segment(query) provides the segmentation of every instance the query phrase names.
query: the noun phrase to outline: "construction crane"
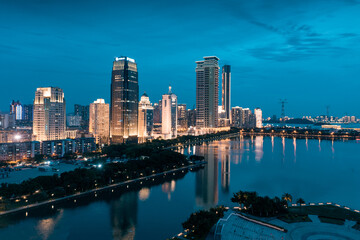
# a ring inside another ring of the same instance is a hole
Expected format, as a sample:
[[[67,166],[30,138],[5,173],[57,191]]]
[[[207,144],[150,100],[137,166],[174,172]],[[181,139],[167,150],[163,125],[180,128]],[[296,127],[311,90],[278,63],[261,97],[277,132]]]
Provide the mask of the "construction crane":
[[[287,99],[280,99],[280,102],[279,102],[281,105],[281,117],[283,121],[285,117],[285,105],[287,102],[288,104]]]

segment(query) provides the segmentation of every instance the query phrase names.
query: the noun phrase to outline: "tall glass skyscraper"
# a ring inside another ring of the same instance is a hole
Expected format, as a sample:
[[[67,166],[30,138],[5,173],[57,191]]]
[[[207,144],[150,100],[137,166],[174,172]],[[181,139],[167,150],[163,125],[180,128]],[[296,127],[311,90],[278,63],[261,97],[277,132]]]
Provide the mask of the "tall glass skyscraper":
[[[219,69],[218,60],[220,59],[215,56],[208,57],[204,57],[204,61],[197,61],[196,72],[196,128],[212,128],[217,127],[218,119],[218,87]]]
[[[229,65],[224,65],[222,68],[222,110],[224,110],[226,119],[230,119],[231,111],[231,66]]]
[[[116,57],[113,63],[111,86],[111,97],[110,126],[111,143],[124,143],[122,142],[137,140],[138,128],[138,98],[139,94],[138,77],[137,65],[134,59],[126,57]]]

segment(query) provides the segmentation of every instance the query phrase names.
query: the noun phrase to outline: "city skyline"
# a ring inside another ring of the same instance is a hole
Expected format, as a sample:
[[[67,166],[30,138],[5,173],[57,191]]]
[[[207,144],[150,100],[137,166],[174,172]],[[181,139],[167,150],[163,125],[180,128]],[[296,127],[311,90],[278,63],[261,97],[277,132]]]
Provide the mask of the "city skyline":
[[[350,96],[355,96],[359,85],[357,80],[360,74],[356,66],[359,48],[357,44],[360,32],[359,26],[353,23],[358,21],[357,13],[360,8],[358,1],[290,1],[275,1],[270,5],[263,1],[247,2],[243,1],[224,4],[213,1],[207,2],[203,11],[197,11],[205,4],[188,2],[167,4],[160,1],[151,6],[145,2],[137,8],[134,3],[113,3],[108,5],[93,2],[82,8],[81,2],[74,3],[54,1],[46,4],[19,1],[1,3],[0,14],[3,24],[0,26],[5,37],[0,41],[0,59],[3,69],[0,75],[3,84],[2,89],[16,89],[16,91],[2,91],[0,98],[0,110],[5,111],[12,99],[18,99],[23,103],[31,103],[33,99],[32,93],[39,86],[57,86],[65,91],[69,104],[88,104],[97,98],[104,98],[106,102],[110,102],[108,87],[111,71],[109,67],[114,56],[125,55],[133,57],[139,65],[139,78],[140,92],[146,92],[154,102],[161,98],[163,87],[170,83],[177,91],[180,103],[186,103],[189,107],[195,104],[195,91],[194,62],[204,56],[214,55],[220,58],[219,65],[230,64],[232,68],[232,93],[242,92],[232,98],[232,106],[262,107],[264,116],[280,115],[279,99],[287,98],[286,112],[288,116],[317,115],[326,114],[326,106],[330,105],[330,114],[335,116],[350,115],[360,116],[357,106],[358,101]],[[117,18],[116,10],[120,7],[124,10],[124,21],[131,24],[124,24],[124,30],[132,34],[127,38],[119,38],[120,32],[112,29],[112,21]],[[207,19],[210,24],[199,31],[191,25],[201,19]],[[183,17],[181,13],[185,6],[187,10],[187,19],[179,24],[179,19]],[[16,71],[19,65],[27,74],[27,78],[22,78],[22,71]],[[220,18],[211,19],[210,13],[216,13]],[[168,24],[172,24],[173,29],[169,31]],[[150,17],[152,25],[147,24]],[[13,88],[15,80],[18,84]]]

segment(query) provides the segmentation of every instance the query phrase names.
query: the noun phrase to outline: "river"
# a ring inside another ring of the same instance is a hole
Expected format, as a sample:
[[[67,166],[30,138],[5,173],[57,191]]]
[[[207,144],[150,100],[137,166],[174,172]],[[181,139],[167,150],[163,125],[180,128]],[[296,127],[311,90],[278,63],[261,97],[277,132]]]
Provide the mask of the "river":
[[[294,139],[288,138],[256,136],[258,137],[238,138],[217,141],[181,150],[186,154],[194,153],[205,156],[208,163],[202,170],[195,172],[190,172],[176,180],[166,179],[164,183],[145,187],[140,190],[118,190],[74,202],[44,207],[31,211],[4,217],[0,217],[0,240],[16,240],[25,239],[38,240],[109,239],[123,240],[134,239],[165,239],[173,236],[182,230],[181,225],[193,211],[210,207],[220,204],[232,205],[230,201],[233,192],[240,190],[257,191],[260,195],[279,196],[286,192],[291,194],[295,200],[300,197],[307,202],[333,202],[360,210],[360,193],[358,189],[360,182],[360,141],[341,141]]]

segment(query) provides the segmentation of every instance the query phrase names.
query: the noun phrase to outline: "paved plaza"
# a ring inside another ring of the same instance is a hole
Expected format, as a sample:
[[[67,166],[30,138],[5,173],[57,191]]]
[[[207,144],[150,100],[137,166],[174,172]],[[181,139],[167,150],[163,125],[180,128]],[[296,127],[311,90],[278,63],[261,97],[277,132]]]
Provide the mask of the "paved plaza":
[[[273,239],[294,240],[322,240],[326,239],[337,240],[356,240],[360,239],[360,231],[356,230],[352,228],[357,222],[345,220],[344,225],[339,225],[320,222],[316,215],[311,215],[309,216],[312,222],[302,222],[289,224],[275,218],[267,222],[261,221],[238,214],[230,211],[224,218],[219,221],[216,227],[214,238],[216,240],[239,240],[252,239],[269,240]]]

